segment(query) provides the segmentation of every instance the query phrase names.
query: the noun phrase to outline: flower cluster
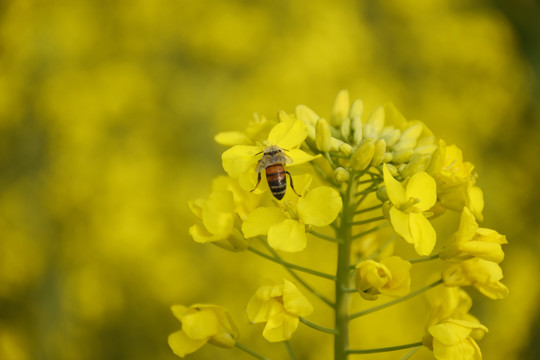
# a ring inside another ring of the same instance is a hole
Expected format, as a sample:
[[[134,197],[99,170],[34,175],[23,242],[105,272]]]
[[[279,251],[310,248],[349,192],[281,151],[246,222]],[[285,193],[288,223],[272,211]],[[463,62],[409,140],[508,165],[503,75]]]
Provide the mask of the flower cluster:
[[[343,360],[350,354],[383,351],[387,348],[354,350],[348,347],[348,323],[353,320],[426,292],[431,308],[425,334],[417,334],[418,341],[397,348],[417,348],[423,345],[432,350],[436,359],[477,359],[482,355],[477,342],[488,329],[469,313],[473,302],[462,287],[472,286],[488,297],[500,300],[509,290],[501,283],[504,237],[493,230],[478,227],[478,221],[482,221],[483,195],[477,184],[473,164],[464,161],[460,149],[453,145],[448,146],[419,121],[408,121],[391,103],[378,107],[368,116],[364,117],[362,101],[349,102],[348,92],[341,91],[327,120],[305,106],[299,105],[293,113],[279,112],[277,122],[257,116],[244,131],[234,131],[217,134],[216,141],[229,147],[222,155],[222,164],[227,175],[215,179],[208,198],[190,202],[190,209],[201,221],[190,228],[190,234],[197,243],[211,243],[231,251],[246,251],[285,267],[295,280],[281,279],[273,284],[260,287],[247,303],[247,318],[253,323],[266,323],[261,335],[270,342],[287,342],[301,323],[334,336],[334,358]],[[226,347],[234,346],[256,357],[264,358],[238,341],[238,332],[224,308],[212,305],[198,305],[189,308],[177,307],[172,309],[182,324],[182,330],[172,335],[169,341],[175,353],[181,356],[194,351],[207,342]],[[281,252],[289,253],[289,259],[309,247],[311,241],[330,241],[336,245],[335,274],[323,273],[316,268],[317,264],[307,267],[283,260]],[[315,311],[308,297],[316,297],[334,310],[334,328],[327,328],[304,319]],[[442,217],[448,210],[462,214],[459,229],[448,239],[441,241],[434,219]],[[352,296],[361,301],[393,296],[392,301],[349,315],[348,305]],[[429,261],[436,262],[435,281],[421,288],[412,274]],[[300,274],[307,273],[334,282],[334,297],[313,287]],[[407,252],[415,252],[416,256],[406,261]],[[408,250],[405,254],[398,254],[398,248]]]

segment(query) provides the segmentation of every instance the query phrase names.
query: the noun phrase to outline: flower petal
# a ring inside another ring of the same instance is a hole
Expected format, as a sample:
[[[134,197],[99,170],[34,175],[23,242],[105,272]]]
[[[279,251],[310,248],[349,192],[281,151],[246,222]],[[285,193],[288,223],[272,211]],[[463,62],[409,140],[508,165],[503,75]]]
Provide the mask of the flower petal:
[[[415,249],[418,254],[422,256],[426,256],[430,254],[435,246],[436,240],[436,233],[431,223],[423,214],[415,213],[409,213],[409,227],[414,243]]]
[[[203,224],[209,232],[215,235],[230,233],[233,227],[234,221],[234,210],[233,197],[231,191],[217,191],[210,194],[208,199],[204,204],[201,212]]]
[[[225,151],[222,155],[222,166],[229,176],[236,178],[248,170],[253,167],[254,168],[258,160],[259,159],[255,156],[261,149],[260,147],[247,145],[236,145]]]
[[[293,166],[303,164],[311,161],[317,158],[321,157],[321,154],[313,155],[311,155],[299,149],[291,149],[288,151],[286,151],[286,155],[290,157],[293,161],[287,166]]]
[[[299,290],[293,283],[287,280],[284,280],[283,295],[283,303],[286,311],[292,314],[300,316],[305,316],[310,315],[313,311],[313,307],[308,300]]]
[[[271,315],[276,312],[275,307],[282,307],[281,303],[274,299],[264,299],[260,297],[255,294],[248,303],[247,310],[248,318],[251,322],[255,323],[259,323],[268,321]]]
[[[393,205],[398,207],[406,202],[405,190],[400,182],[393,178],[385,163],[383,167],[383,172],[384,182],[387,194],[389,199]]]
[[[268,233],[268,242],[271,247],[275,249],[290,252],[297,252],[305,249],[307,242],[305,231],[305,226],[294,220],[290,219],[287,219],[282,222],[271,226]]]
[[[261,207],[256,209],[247,216],[242,225],[242,232],[246,238],[253,237],[259,235],[267,235],[269,230],[270,226],[278,223],[282,221],[286,218],[277,207]]]
[[[409,214],[403,212],[392,206],[389,211],[390,218],[392,226],[397,234],[401,236],[405,241],[411,244],[415,244],[409,227]]]
[[[208,232],[204,227],[197,224],[193,225],[189,228],[189,233],[192,237],[194,241],[200,243],[204,243],[213,242],[225,239],[227,236],[226,234],[222,234],[214,235]]]
[[[218,333],[218,321],[216,315],[213,311],[209,310],[201,310],[188,315],[183,316],[181,321],[182,323],[182,329],[189,338],[193,339],[202,340],[207,338]]]
[[[305,224],[309,224],[317,226],[327,226],[335,220],[342,208],[342,200],[338,192],[333,188],[326,186],[320,186],[310,191],[303,197],[298,200],[297,209],[300,220]]]
[[[239,131],[228,131],[226,132],[220,132],[214,136],[214,140],[219,144],[228,146],[248,144],[252,142],[247,135],[243,132]]]
[[[206,344],[207,340],[200,340],[192,339],[187,336],[184,331],[180,330],[169,335],[168,339],[168,343],[174,354],[180,357],[184,358],[186,354],[190,354],[196,351]]]
[[[419,202],[415,204],[415,207],[423,211],[430,209],[436,202],[437,198],[436,189],[436,183],[434,179],[424,171],[422,171],[413,175],[409,180],[405,191],[405,195],[406,199],[414,198],[419,200]]]
[[[299,120],[294,119],[290,119],[279,123],[273,127],[268,136],[268,141],[270,144],[278,146],[284,149],[290,150],[296,147],[302,143],[307,136],[307,132],[303,123]]]
[[[271,342],[278,342],[287,340],[291,338],[293,333],[297,329],[299,321],[298,317],[287,313],[285,311],[281,311],[276,313],[270,318],[265,327],[263,331],[263,337],[267,340]]]

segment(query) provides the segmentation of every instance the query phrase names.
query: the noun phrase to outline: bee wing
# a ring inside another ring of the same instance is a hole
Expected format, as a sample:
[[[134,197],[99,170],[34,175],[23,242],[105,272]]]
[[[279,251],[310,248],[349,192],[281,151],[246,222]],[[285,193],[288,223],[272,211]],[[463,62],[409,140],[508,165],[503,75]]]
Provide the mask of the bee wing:
[[[294,162],[292,158],[289,156],[285,154],[284,155],[285,159],[285,163],[286,165],[290,164]]]

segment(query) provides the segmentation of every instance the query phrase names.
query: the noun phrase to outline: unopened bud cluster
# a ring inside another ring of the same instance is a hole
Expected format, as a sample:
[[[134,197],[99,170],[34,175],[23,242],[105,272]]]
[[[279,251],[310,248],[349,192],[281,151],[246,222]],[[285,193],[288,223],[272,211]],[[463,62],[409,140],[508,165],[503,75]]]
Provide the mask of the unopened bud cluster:
[[[314,111],[303,105],[297,106],[295,116],[307,126],[308,137],[307,142],[311,144],[312,148],[324,153],[332,151],[341,154],[340,165],[360,172],[370,167],[379,167],[382,163],[386,163],[392,175],[406,178],[417,172],[427,170],[431,157],[437,148],[433,134],[424,124],[418,121],[407,121],[395,108],[391,103],[378,107],[363,121],[363,112],[364,108],[362,100],[356,100],[350,105],[348,91],[341,91],[337,97],[329,121],[318,116]]]

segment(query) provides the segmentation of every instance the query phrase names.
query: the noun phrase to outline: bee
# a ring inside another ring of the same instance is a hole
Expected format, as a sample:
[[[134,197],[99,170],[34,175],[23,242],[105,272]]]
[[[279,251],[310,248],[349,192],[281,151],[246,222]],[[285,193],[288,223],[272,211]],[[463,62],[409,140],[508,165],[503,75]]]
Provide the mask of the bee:
[[[287,183],[286,180],[286,175],[289,175],[290,183],[291,187],[296,195],[300,196],[295,190],[293,184],[292,177],[290,173],[284,169],[284,165],[292,163],[292,159],[284,153],[284,150],[277,146],[269,146],[263,151],[255,155],[263,153],[263,155],[257,164],[256,171],[258,175],[257,183],[255,187],[251,192],[253,192],[258,186],[261,180],[261,172],[265,170],[267,181],[273,196],[278,200],[281,200],[285,195]]]

